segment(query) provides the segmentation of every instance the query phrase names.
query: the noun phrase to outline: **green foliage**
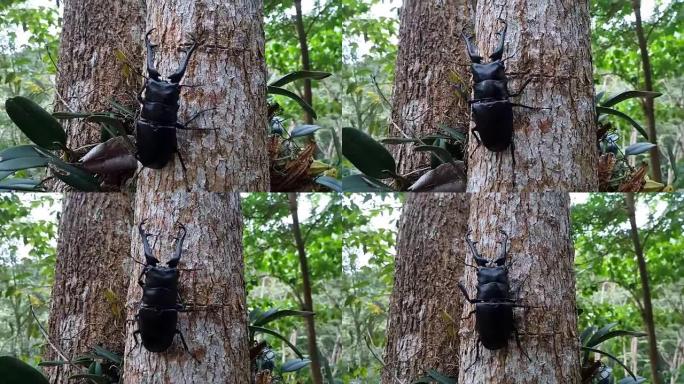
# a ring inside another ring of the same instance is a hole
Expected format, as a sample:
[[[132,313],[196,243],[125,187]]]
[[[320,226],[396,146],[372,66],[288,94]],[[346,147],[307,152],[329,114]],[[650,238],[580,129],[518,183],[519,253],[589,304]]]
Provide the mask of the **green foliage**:
[[[74,358],[70,361],[42,361],[37,365],[42,366],[51,366],[72,365],[80,368],[81,373],[73,374],[69,376],[69,380],[77,380],[81,379],[93,384],[112,384],[120,382],[120,374],[123,369],[123,357],[100,346],[93,346],[92,353]]]
[[[48,301],[54,276],[56,220],[36,219],[34,213],[54,207],[55,199],[52,195],[21,195],[2,193],[0,197],[0,276],[0,354],[9,354],[35,364],[42,345],[42,337],[38,326],[31,316],[30,309],[32,305],[39,320],[44,321],[49,310]]]
[[[618,330],[612,330],[618,323],[612,323],[598,329],[594,325],[585,329],[580,335],[581,349],[583,352],[582,362],[583,372],[593,373],[589,370],[584,367],[589,367],[594,363],[590,358],[592,353],[606,356],[619,365],[636,381],[637,378],[631,370],[618,359],[610,353],[601,350],[596,347],[605,341],[615,338],[623,336],[642,337],[647,335],[645,333],[632,331]],[[590,375],[587,377],[582,377],[584,383],[594,375]],[[596,373],[601,372],[596,370]]]
[[[35,384],[49,384],[49,382],[43,374],[35,368],[12,356],[0,356],[0,375],[3,379],[3,383],[8,384],[24,384],[28,383]]]
[[[450,384],[457,384],[457,377],[450,377],[437,371],[433,369],[428,369],[426,375],[412,382],[414,384],[429,383]]]
[[[623,194],[588,194],[586,202],[572,206],[572,217],[577,283],[577,301],[580,312],[579,325],[581,329],[590,329],[591,324],[616,324],[622,329],[645,330],[642,318],[643,294],[626,212]],[[662,370],[667,380],[677,372],[684,372],[684,367],[672,365],[674,355],[681,342],[681,330],[684,324],[684,309],[681,300],[675,298],[684,296],[684,270],[681,264],[681,256],[684,252],[684,196],[677,194],[640,194],[637,201],[637,221],[649,273],[658,346],[662,362]],[[625,338],[607,340],[601,344],[601,349],[622,361],[636,359],[638,372],[649,372],[646,340],[638,341],[638,357],[624,352],[630,349]]]
[[[684,4],[679,1],[666,1],[658,0],[653,2],[655,7],[651,17],[643,20],[643,27],[646,34],[655,90],[665,94],[655,102],[656,114],[656,127],[664,175],[668,177],[667,184],[677,182],[674,188],[681,188],[683,180],[674,178],[684,164],[684,152],[673,143],[681,141],[684,136],[680,128],[684,119],[684,110],[681,106],[684,99],[680,91],[684,80],[681,75],[684,69],[684,62],[680,54],[684,46],[684,36],[681,32],[684,18]],[[594,77],[598,88],[616,91],[623,89],[643,89],[644,79],[631,2],[621,2],[610,0],[591,1],[592,27],[592,46],[594,70]],[[616,110],[631,118],[616,121],[618,134],[622,142],[621,147],[630,145],[630,134],[633,129],[639,130],[633,121],[644,121],[643,105],[637,98],[624,103]]]

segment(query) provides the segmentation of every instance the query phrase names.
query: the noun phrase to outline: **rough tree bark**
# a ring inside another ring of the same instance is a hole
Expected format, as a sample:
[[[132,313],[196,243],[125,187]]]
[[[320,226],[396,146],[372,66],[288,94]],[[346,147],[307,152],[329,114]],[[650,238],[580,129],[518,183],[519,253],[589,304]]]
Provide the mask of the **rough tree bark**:
[[[648,42],[643,29],[641,14],[641,0],[632,0],[632,5],[635,16],[636,32],[640,49],[641,61],[644,73],[644,81],[645,91],[653,92],[652,70],[648,50]],[[642,102],[642,106],[647,119],[647,124],[649,139],[651,143],[657,144],[657,135],[655,121],[655,107],[653,98],[646,98]],[[651,162],[651,171],[654,181],[658,182],[662,182],[662,174],[660,164],[660,155],[658,147],[654,147],[649,151]]]
[[[70,358],[90,352],[93,346],[99,345],[122,356],[124,349],[125,316],[124,303],[130,267],[127,257],[130,247],[130,231],[133,214],[128,197],[122,194],[88,193],[69,192],[65,196],[59,224],[57,258],[55,269],[55,280],[52,291],[52,301],[48,326],[50,339]],[[71,383],[69,376],[80,372],[69,365],[62,368],[48,368],[51,383]],[[44,360],[59,360],[63,359],[47,346]]]
[[[228,2],[217,0],[198,0],[186,1],[166,0],[147,2],[147,29],[156,28],[151,37],[152,42],[159,45],[155,50],[156,67],[163,76],[173,73],[184,55],[181,51],[189,47],[191,35],[199,36],[203,43],[194,53],[181,84],[199,86],[183,88],[179,118],[182,122],[201,110],[215,108],[202,114],[189,125],[193,128],[204,128],[216,130],[179,130],[178,135],[179,150],[187,166],[188,187],[194,191],[269,191],[269,164],[266,146],[267,109],[266,104],[266,74],[264,56],[263,3],[255,0],[241,0]],[[161,170],[143,169],[138,179],[138,191],[178,191],[186,188],[180,161],[176,157],[172,163]]]
[[[420,194],[409,194],[403,209],[399,227],[393,291],[391,295],[386,346],[382,382],[388,384],[412,382],[425,374],[428,369],[434,369],[448,376],[456,377],[458,373],[459,340],[458,331],[463,301],[457,286],[459,276],[463,273],[466,246],[464,240],[467,227],[469,195],[465,194]]]
[[[130,247],[130,227],[133,216],[130,196],[122,194],[97,194],[65,193],[59,229],[59,240],[49,324],[49,336],[70,358],[86,353],[96,344],[119,354],[123,354],[125,329],[123,308],[129,264],[126,260]],[[59,61],[58,65],[56,110],[95,111],[107,109],[112,98],[124,104],[134,100],[138,86],[135,78],[123,75],[123,63],[115,58],[117,49],[126,53],[130,66],[142,67],[142,46],[143,10],[140,2],[133,0],[115,2],[103,1],[66,0],[64,6]],[[99,128],[76,120],[63,122],[68,134],[68,145],[73,148],[99,141]],[[69,375],[77,373],[72,367],[66,366],[59,374],[57,368],[48,369],[52,383],[67,383]],[[47,349],[44,358],[48,360],[60,359],[52,349]],[[55,182],[51,186],[56,190],[62,190],[65,185]]]
[[[460,336],[461,345],[459,383],[471,383],[580,384],[579,340],[577,328],[572,238],[570,234],[569,209],[569,197],[566,193],[553,193],[493,194],[481,193],[471,195],[469,222],[473,240],[478,242],[477,249],[482,256],[491,259],[501,251],[499,228],[506,231],[510,237],[508,248],[509,279],[514,293],[520,286],[520,304],[535,307],[514,309],[522,347],[530,357],[530,362],[516,345],[515,338],[511,336],[505,349],[493,351],[480,347],[480,358],[475,362],[476,351],[475,314],[462,322]],[[466,268],[464,284],[472,298],[475,294],[476,276],[473,268]],[[467,317],[473,308],[472,304],[466,303],[463,308],[463,317]],[[466,263],[475,265],[470,251]]]
[[[390,136],[402,136],[407,135],[413,137],[437,132],[441,124],[466,132],[468,128],[468,108],[467,98],[459,97],[459,88],[467,94],[469,77],[468,62],[465,53],[465,46],[460,34],[464,27],[472,28],[473,11],[469,0],[443,0],[437,1],[405,0],[402,7],[400,23],[399,42],[392,102],[392,113],[390,129]],[[399,174],[403,174],[429,165],[429,155],[413,152],[413,145],[398,145],[391,149],[394,156],[397,161]]]
[[[479,146],[471,133],[469,143],[468,192],[532,191],[596,191],[598,187],[595,111],[590,44],[590,18],[587,0],[552,2],[541,0],[515,0],[504,2],[481,0],[477,2],[475,31],[481,56],[486,57],[495,49],[499,37],[494,34],[504,27],[497,19],[502,17],[508,24],[504,55],[510,88],[515,93],[527,78],[532,80],[515,102],[529,106],[552,108],[548,110],[530,110],[514,106],[514,119],[515,171],[509,150],[498,153],[488,151],[484,146]]]
[[[135,226],[130,250],[133,257],[140,262],[144,261],[142,243],[136,224],[147,218],[145,228],[156,235],[154,252],[156,257],[166,264],[175,244],[174,239],[178,232],[177,222],[184,224],[187,229],[180,265],[180,277],[181,295],[186,305],[194,307],[192,311],[179,313],[178,329],[183,333],[191,352],[200,362],[195,361],[184,349],[178,335],[170,349],[162,353],[151,353],[135,343],[133,333],[137,328],[135,321],[127,324],[125,362],[123,377],[125,383],[215,383],[248,384],[250,375],[247,326],[247,312],[243,271],[242,244],[242,218],[237,194],[201,193],[182,193],[156,194],[153,199],[147,201],[137,200],[136,205]],[[136,281],[142,266],[136,265],[136,272],[130,274],[126,307],[128,321],[135,318],[143,292]]]
[[[139,90],[140,77],[133,72],[142,68],[142,58],[144,27],[144,9],[139,0],[105,1],[66,0],[64,4],[63,25],[61,33],[56,90],[57,94],[55,105],[55,111],[101,111],[111,109],[111,100],[133,107],[137,105],[136,95]],[[96,124],[84,124],[82,120],[66,120],[62,121],[68,135],[67,145],[73,149],[100,141],[100,127]],[[128,63],[117,59],[117,50],[125,55]]]
[[[653,384],[661,384],[663,381],[658,370],[658,364],[659,358],[651,298],[651,293],[648,270],[645,259],[636,221],[635,204],[635,198],[633,193],[625,193],[625,201],[630,223],[631,230],[630,233],[634,246],[635,255],[637,259],[641,284],[643,300],[642,315],[646,327],[646,331],[648,339],[649,357]]]
[[[293,222],[293,232],[298,252],[299,262],[301,268],[304,303],[302,310],[307,311],[314,312],[310,275],[304,241],[303,242],[298,216],[297,193],[289,193],[288,196],[290,209]],[[314,384],[322,384],[323,380],[321,370],[315,327],[315,321],[313,316],[307,316],[305,320],[307,324],[308,349],[311,368],[312,377]]]

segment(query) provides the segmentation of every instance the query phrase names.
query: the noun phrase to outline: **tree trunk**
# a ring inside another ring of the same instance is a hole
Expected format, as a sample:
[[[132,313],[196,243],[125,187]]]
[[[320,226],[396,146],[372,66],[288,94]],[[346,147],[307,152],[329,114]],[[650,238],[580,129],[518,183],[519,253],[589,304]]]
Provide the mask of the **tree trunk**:
[[[64,4],[63,25],[60,40],[59,60],[57,77],[55,111],[98,112],[111,109],[112,100],[131,107],[137,106],[136,95],[139,90],[140,77],[132,71],[139,71],[143,63],[144,8],[139,0],[107,1],[66,0]],[[68,134],[67,144],[71,149],[100,142],[100,127],[93,123],[84,123],[81,119],[61,121]],[[128,64],[116,57],[125,54]]]
[[[636,22],[636,32],[641,56],[641,60],[644,73],[644,81],[645,91],[653,92],[652,70],[648,50],[648,43],[643,28],[641,16],[641,0],[632,0],[632,6],[634,11]],[[651,98],[647,98],[641,103],[647,120],[648,133],[650,142],[657,145],[657,135],[655,121],[655,111],[654,100]],[[654,181],[658,182],[662,182],[662,176],[660,164],[660,156],[658,147],[654,147],[649,152],[651,160],[651,171]]]
[[[552,190],[561,191],[598,191],[596,131],[596,120],[590,46],[590,18],[587,0],[562,4],[539,0],[514,0],[503,3],[490,0],[480,0],[477,4],[475,31],[481,56],[486,57],[495,49],[498,39],[495,33],[504,27],[497,18],[505,19],[508,26],[505,44],[504,58],[511,92],[516,92],[526,79],[533,79],[518,98],[513,98],[514,102],[537,108],[550,108],[550,110],[513,108],[513,119],[515,158],[515,170],[509,149],[498,153],[489,151],[470,135],[469,145],[468,192],[528,191],[532,192]]]
[[[310,63],[307,36],[304,24],[302,11],[301,0],[295,0],[296,19],[295,20],[300,47],[302,64],[302,70],[310,70]],[[312,97],[312,84],[310,79],[304,79],[304,99],[309,105],[313,106]],[[308,124],[313,124],[313,117],[307,112],[305,112],[305,122]]]
[[[63,200],[52,301],[48,328],[51,340],[71,358],[88,352],[96,344],[119,354],[123,354],[125,329],[123,304],[128,281],[129,265],[127,258],[130,248],[130,228],[133,215],[130,196],[122,194],[96,194],[66,193]],[[99,111],[109,108],[112,98],[123,104],[134,101],[138,86],[136,77],[122,75],[125,64],[115,58],[117,49],[123,51],[132,67],[142,67],[142,44],[143,10],[139,0],[125,0],[120,2],[67,0],[64,5],[57,84],[56,110]],[[64,121],[70,149],[99,141],[99,127],[76,120]],[[78,372],[69,366],[65,366],[63,371],[58,373],[58,368],[47,369],[52,383],[67,383],[70,375]],[[45,360],[61,359],[52,349],[46,349]],[[64,190],[64,184],[55,183],[51,186],[56,190]]]
[[[469,0],[420,1],[416,0],[405,0],[402,7],[399,36],[399,47],[397,56],[392,105],[392,123],[390,127],[390,135],[415,137],[438,132],[441,124],[465,132],[468,128],[468,109],[467,94],[469,74],[465,46],[460,34],[464,27],[471,28],[473,13]],[[397,162],[399,174],[403,174],[429,165],[429,156],[413,151],[413,145],[398,145],[391,149]],[[459,98],[459,90],[466,96]]]
[[[156,195],[148,201],[137,200],[135,221],[136,225],[146,218],[145,228],[156,235],[154,253],[157,258],[165,264],[173,250],[178,229],[174,224],[181,223],[188,229],[179,266],[181,297],[190,311],[179,313],[177,327],[183,334],[190,351],[200,362],[195,361],[183,348],[182,342],[176,337],[173,344],[167,351],[159,353],[150,352],[135,342],[133,333],[139,326],[134,322],[128,322],[125,354],[124,383],[215,383],[248,384],[250,375],[247,326],[247,312],[243,271],[242,244],[242,218],[237,194],[199,193],[170,193]],[[142,291],[137,282],[139,271],[143,268],[138,265],[136,272],[130,274],[128,294],[126,304],[128,321],[134,319],[141,301]],[[130,251],[135,259],[144,263],[142,242],[136,226]]]
[[[649,350],[649,358],[652,376],[652,382],[655,384],[662,384],[662,379],[658,371],[659,354],[658,354],[651,298],[651,294],[648,271],[641,243],[639,237],[635,214],[635,199],[633,193],[626,193],[625,198],[631,229],[630,233],[633,241],[635,254],[637,259],[642,290],[643,300],[643,306],[642,315],[646,328]]]
[[[391,297],[382,383],[410,383],[424,375],[428,369],[434,369],[445,375],[454,377],[458,376],[459,328],[463,300],[457,286],[458,278],[463,272],[466,246],[464,241],[467,225],[469,196],[465,194],[409,194],[403,209],[399,227],[393,291]]]
[[[297,193],[288,193],[289,204],[293,222],[293,231],[298,251],[299,260],[302,276],[302,282],[304,301],[302,310],[307,311],[314,312],[310,275],[305,247],[302,237],[299,223],[298,214]],[[317,345],[314,316],[308,316],[305,318],[307,325],[308,349],[313,382],[316,384],[322,384],[323,380],[321,371],[321,367]]]
[[[52,291],[52,301],[48,326],[50,339],[70,358],[89,353],[93,346],[99,345],[122,356],[124,350],[125,330],[125,316],[124,305],[130,265],[127,257],[130,249],[130,231],[133,214],[128,196],[121,194],[89,193],[65,193],[59,226],[57,256],[54,285]],[[71,374],[84,373],[69,366],[62,368],[49,368],[51,383],[73,383],[67,379]],[[53,350],[47,346],[44,360],[59,360],[63,359]]]
[[[175,71],[185,54],[180,51],[189,48],[191,35],[198,36],[203,43],[193,54],[181,84],[199,86],[183,88],[179,118],[181,122],[201,111],[214,108],[201,114],[189,124],[191,128],[208,130],[178,130],[179,151],[187,167],[188,189],[195,191],[269,191],[269,163],[266,145],[267,109],[266,104],[266,76],[262,2],[254,0],[239,0],[228,3],[217,0],[167,1],[147,1],[147,30],[155,28],[150,40],[159,45],[155,50],[156,68],[165,77]],[[171,164],[162,169],[143,169],[138,179],[138,193],[153,190],[168,192],[184,190],[186,186],[180,161],[176,157]]]
[[[515,337],[511,335],[505,348],[497,350],[489,350],[479,346],[479,357],[476,361],[478,335],[475,331],[475,314],[462,322],[459,383],[475,383],[580,384],[579,340],[577,329],[573,260],[574,256],[569,219],[569,195],[562,193],[508,194],[491,194],[479,193],[471,196],[469,222],[473,240],[478,242],[477,249],[482,256],[491,260],[501,252],[501,245],[494,242],[503,240],[499,230],[504,230],[509,236],[507,262],[512,295],[520,298],[519,303],[533,308],[514,308],[513,312],[520,335],[521,346],[531,360],[527,359],[516,345]],[[472,268],[466,268],[464,284],[472,298],[475,294],[476,276]],[[474,306],[467,302],[463,309],[463,317],[468,316]],[[470,251],[467,264],[475,265]]]

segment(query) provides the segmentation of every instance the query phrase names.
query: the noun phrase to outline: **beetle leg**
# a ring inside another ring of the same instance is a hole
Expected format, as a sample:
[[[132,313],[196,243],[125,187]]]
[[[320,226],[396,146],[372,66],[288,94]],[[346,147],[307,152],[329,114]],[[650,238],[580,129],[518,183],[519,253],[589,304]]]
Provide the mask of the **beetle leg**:
[[[191,192],[190,186],[187,177],[187,169],[185,165],[182,157],[180,151],[179,152],[176,148],[176,153],[180,162],[182,168],[183,176],[184,182],[185,180],[186,188],[187,192]]]
[[[465,298],[469,303],[473,303],[476,301],[471,299],[470,298],[465,287],[460,283],[458,283],[458,286],[461,291],[465,297]]]
[[[461,320],[466,320],[470,318],[476,311],[474,308],[473,310],[469,312],[469,313],[466,317],[462,317]]]
[[[172,268],[176,268],[181,257],[182,250],[182,246],[184,239],[186,235],[186,228],[182,223],[178,223],[180,228],[178,237],[176,237],[177,242],[175,251],[174,255],[167,263],[168,266]]]
[[[200,363],[200,362],[190,351],[182,333],[180,330],[176,329],[175,333],[179,335],[182,343],[185,350],[196,362]]]
[[[515,163],[516,165],[515,158],[515,147],[513,139],[511,139],[510,148],[511,156],[512,176],[512,186],[514,190],[515,188],[516,183],[515,170]]]
[[[533,78],[528,78],[522,85],[518,90],[517,92],[513,93],[509,93],[509,97],[516,97],[520,95],[524,90],[528,84],[532,81]]]
[[[176,123],[175,126],[177,129],[186,130],[216,130],[219,128],[189,128],[186,126],[198,117],[203,113],[209,111],[217,109],[215,108],[209,108],[200,111],[196,113],[183,123]]]
[[[154,49],[155,45],[151,44],[150,39],[149,41],[149,36],[155,28],[152,28],[146,33],[145,38],[145,42],[147,50],[147,69],[149,77],[155,80],[159,80],[160,74],[156,69],[154,65]]]
[[[524,356],[531,362],[532,361],[530,357],[528,355],[525,350],[522,346],[520,341],[520,337],[518,329],[515,326],[514,328],[514,332],[516,340],[516,343],[518,347],[521,351]]]
[[[481,343],[479,337],[478,337],[476,341],[476,355],[474,360],[465,370],[466,373],[473,365],[475,365],[478,360],[479,360],[480,346]]]
[[[140,222],[138,229],[139,233],[142,238],[144,250],[144,255],[146,260],[146,264],[154,266],[160,261],[153,256],[152,248],[149,246],[148,237],[152,235],[144,231],[143,226],[147,219],[145,219]]]
[[[520,107],[533,110],[551,110],[551,108],[547,107],[533,107],[517,103],[510,103],[512,107],[513,106]]]
[[[504,28],[502,32],[497,32],[496,35],[500,36],[500,40],[497,48],[489,57],[490,59],[494,61],[501,60],[501,59],[503,55],[505,38],[507,30],[507,25],[505,21],[501,20],[504,24]]]
[[[480,63],[482,59],[478,52],[477,47],[474,46],[471,41],[472,37],[467,35],[463,32],[461,33],[463,39],[464,39],[469,57],[473,63]]]
[[[191,56],[195,50],[199,46],[199,42],[195,40],[190,48],[186,53],[184,58],[176,71],[168,77],[171,83],[179,83],[183,77],[185,73],[187,66]]]

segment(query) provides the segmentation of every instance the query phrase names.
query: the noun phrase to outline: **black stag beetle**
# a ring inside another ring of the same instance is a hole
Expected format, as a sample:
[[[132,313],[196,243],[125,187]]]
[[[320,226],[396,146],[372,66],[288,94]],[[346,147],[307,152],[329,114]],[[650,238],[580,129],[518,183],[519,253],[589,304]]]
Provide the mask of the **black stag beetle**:
[[[179,335],[185,351],[197,360],[189,350],[183,335],[181,331],[177,329],[178,313],[186,310],[179,293],[179,272],[177,267],[181,257],[182,246],[186,233],[185,227],[179,223],[180,228],[173,257],[164,266],[160,265],[160,261],[155,257],[147,239],[153,234],[146,233],[143,227],[145,219],[139,225],[138,229],[143,242],[145,261],[144,267],[138,279],[138,284],[143,288],[143,294],[141,306],[135,317],[139,328],[133,334],[137,346],[139,334],[143,345],[149,352],[163,352],[170,347],[176,334]]]
[[[504,20],[498,19],[504,23],[504,30],[495,34],[501,38],[497,48],[489,57],[491,61],[487,63],[482,63],[482,58],[479,54],[477,49],[471,42],[472,36],[467,36],[463,31],[462,36],[465,41],[467,51],[472,63],[471,68],[474,84],[473,88],[474,99],[470,101],[473,119],[476,126],[472,129],[478,145],[482,144],[489,150],[493,152],[501,152],[510,147],[513,167],[515,166],[513,135],[513,114],[512,110],[514,106],[532,109],[549,109],[531,107],[511,102],[509,99],[520,95],[531,79],[527,79],[520,89],[515,94],[508,91],[508,80],[506,76],[503,55],[507,25]]]
[[[477,269],[477,292],[475,300],[470,298],[466,289],[460,282],[458,286],[468,302],[474,304],[475,308],[466,318],[470,317],[474,312],[476,317],[475,325],[478,336],[475,361],[466,370],[470,368],[479,358],[479,344],[490,350],[503,349],[507,344],[511,334],[515,334],[516,342],[523,354],[529,359],[526,352],[521,347],[518,330],[515,326],[513,311],[513,307],[528,307],[517,303],[518,299],[512,297],[506,262],[508,235],[504,231],[500,230],[504,237],[502,252],[495,260],[491,261],[481,256],[475,248],[475,243],[470,238],[471,230],[466,235],[466,240],[478,267],[468,265]],[[518,287],[517,297],[520,289]]]
[[[154,29],[150,29],[145,36],[145,42],[147,50],[147,70],[148,76],[143,89],[138,96],[141,107],[140,117],[136,122],[136,142],[138,159],[146,168],[161,169],[170,161],[175,152],[178,156],[185,176],[186,168],[177,146],[176,129],[202,129],[200,128],[188,128],[187,125],[201,114],[211,109],[203,110],[195,114],[183,124],[178,122],[179,99],[182,86],[180,82],[184,75],[189,61],[193,53],[200,43],[196,38],[192,37],[192,44],[176,71],[168,77],[168,81],[162,79],[154,64],[154,45],[150,44],[149,36]]]

